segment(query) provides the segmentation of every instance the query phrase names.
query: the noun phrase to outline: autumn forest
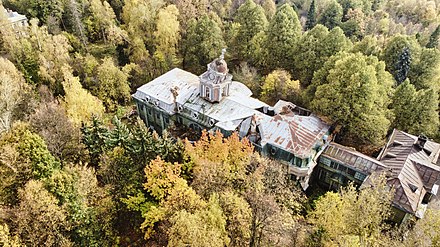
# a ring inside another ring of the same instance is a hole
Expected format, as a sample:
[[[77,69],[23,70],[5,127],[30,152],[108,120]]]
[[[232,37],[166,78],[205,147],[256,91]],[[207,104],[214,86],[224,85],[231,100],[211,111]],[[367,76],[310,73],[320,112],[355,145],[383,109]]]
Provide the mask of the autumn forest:
[[[176,67],[199,75],[206,70],[206,66],[226,48],[225,59],[234,79],[243,83],[252,90],[254,97],[272,105],[280,98],[309,109],[333,126],[335,141],[370,155],[376,155],[394,128],[440,142],[439,100],[440,90],[440,0],[79,0],[0,0],[0,246],[219,246],[308,246],[440,246],[440,203],[434,203],[421,220],[412,219],[401,225],[389,221],[393,191],[388,189],[383,178],[378,176],[372,186],[361,190],[351,185],[338,191],[306,193],[286,176],[283,166],[279,162],[260,156],[249,141],[234,134],[228,137],[204,132],[198,141],[182,140],[167,132],[157,133],[148,129],[138,116],[131,96],[137,88]],[[6,15],[10,10],[28,17],[27,26],[12,26]]]

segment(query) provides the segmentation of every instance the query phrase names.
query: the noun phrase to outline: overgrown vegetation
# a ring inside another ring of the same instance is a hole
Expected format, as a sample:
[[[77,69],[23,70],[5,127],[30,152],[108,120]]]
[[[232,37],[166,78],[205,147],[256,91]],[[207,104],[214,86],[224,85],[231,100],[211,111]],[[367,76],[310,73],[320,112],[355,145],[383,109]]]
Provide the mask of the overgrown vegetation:
[[[359,193],[351,187],[324,195],[308,206],[306,197],[289,181],[281,164],[258,157],[248,142],[234,135],[226,139],[219,135],[205,135],[193,144],[151,132],[123,110],[132,106],[130,95],[136,88],[177,66],[198,75],[227,46],[226,60],[235,79],[244,82],[257,97],[269,103],[285,99],[309,108],[339,127],[338,141],[368,153],[374,152],[384,143],[387,132],[394,127],[416,135],[423,134],[440,142],[439,114],[440,72],[439,29],[439,0],[281,0],[277,5],[271,0],[2,0],[2,5],[29,17],[29,26],[13,28],[0,8],[0,240],[1,246],[113,246],[184,246],[435,246],[439,244],[438,210],[430,209],[424,218],[410,226],[386,225],[390,199],[379,180],[376,186]]]

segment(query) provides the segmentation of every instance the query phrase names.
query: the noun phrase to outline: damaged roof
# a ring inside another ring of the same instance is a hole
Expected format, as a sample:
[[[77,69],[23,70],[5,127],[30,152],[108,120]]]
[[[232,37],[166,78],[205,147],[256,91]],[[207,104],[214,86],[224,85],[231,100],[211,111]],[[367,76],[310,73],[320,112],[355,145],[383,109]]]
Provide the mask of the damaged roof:
[[[391,177],[387,183],[396,189],[394,200],[394,204],[408,212],[416,215],[425,194],[431,191],[436,192],[440,179],[440,165],[439,160],[440,148],[440,144],[434,142],[421,137],[415,136],[396,129],[394,129],[386,145],[377,158],[391,169]]]
[[[374,172],[388,170],[388,167],[384,164],[376,159],[368,156],[357,151],[353,148],[348,147],[332,142],[325,149],[321,155],[340,162],[341,163],[354,168],[370,175]]]
[[[290,113],[284,114],[280,113],[269,119],[260,123],[261,139],[262,146],[267,143],[283,149],[291,153],[300,158],[308,158],[312,150],[318,142],[320,142],[329,130],[330,126],[325,123],[315,115],[305,116],[296,115],[291,112]]]

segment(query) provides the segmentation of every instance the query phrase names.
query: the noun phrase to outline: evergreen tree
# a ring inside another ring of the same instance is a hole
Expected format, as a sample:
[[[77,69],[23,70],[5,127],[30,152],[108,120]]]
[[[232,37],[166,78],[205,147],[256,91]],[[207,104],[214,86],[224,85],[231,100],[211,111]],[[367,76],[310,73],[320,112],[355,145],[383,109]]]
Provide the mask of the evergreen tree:
[[[238,10],[236,15],[235,20],[239,25],[238,32],[233,43],[234,47],[232,49],[236,51],[239,58],[244,61],[250,60],[252,56],[253,50],[251,46],[251,40],[259,33],[264,31],[267,25],[267,20],[263,10],[261,6],[257,5],[253,0],[247,0],[244,4],[240,6]]]
[[[286,3],[279,8],[270,22],[267,34],[266,46],[267,50],[267,60],[270,69],[282,68],[287,70],[291,70],[293,66],[292,60],[293,56],[293,51],[297,42],[301,36],[301,31],[302,29],[297,15],[291,6]]]
[[[417,92],[415,88],[408,79],[407,79],[397,87],[393,95],[391,108],[392,108],[395,118],[392,126],[400,130],[407,132],[410,126],[414,126],[417,121],[419,113],[414,111],[414,105]]]
[[[100,155],[104,152],[105,148],[105,140],[108,134],[108,130],[104,127],[98,117],[92,115],[92,120],[89,126],[84,124],[81,128],[82,136],[82,142],[86,147],[89,153],[90,159],[90,163],[95,166],[99,165],[98,164]]]
[[[308,30],[312,29],[315,25],[316,23],[316,11],[315,0],[312,0],[312,1],[309,8],[307,16],[307,20],[305,25],[305,29]]]
[[[317,22],[325,26],[330,29],[332,29],[337,26],[340,26],[343,15],[343,9],[339,3],[335,0],[331,0],[320,16],[320,17]]]
[[[184,56],[183,64],[184,68],[194,73],[200,74],[206,70],[206,64],[210,63],[213,59],[219,56],[221,49],[225,48],[222,31],[216,21],[211,18],[207,15],[205,15],[197,20],[192,20],[188,28],[186,37],[183,43],[183,58]]]
[[[438,40],[440,36],[440,25],[438,25],[434,32],[430,35],[429,41],[427,45],[425,46],[428,48],[434,48],[438,47]]]
[[[398,85],[400,85],[407,77],[410,69],[411,61],[411,55],[410,51],[408,47],[405,47],[402,51],[400,55],[398,60],[395,65],[396,74],[395,75],[395,79]]]

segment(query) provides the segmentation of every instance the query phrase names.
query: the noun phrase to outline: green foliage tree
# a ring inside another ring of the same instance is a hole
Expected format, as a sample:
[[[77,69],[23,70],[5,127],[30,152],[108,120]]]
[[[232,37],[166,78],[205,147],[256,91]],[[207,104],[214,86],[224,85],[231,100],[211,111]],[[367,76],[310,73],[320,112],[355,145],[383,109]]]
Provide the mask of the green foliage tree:
[[[128,102],[130,98],[130,89],[128,81],[129,73],[132,67],[133,66],[128,65],[121,69],[117,67],[111,57],[107,57],[103,59],[101,64],[96,67],[95,76],[96,81],[91,85],[89,85],[90,91],[99,98],[101,99],[104,105],[108,111],[115,111],[117,104],[124,104]]]
[[[294,65],[294,73],[295,79],[298,79],[305,88],[311,83],[314,72],[320,69],[328,59],[331,56],[341,51],[348,50],[351,46],[351,42],[345,36],[342,30],[338,26],[329,32],[327,28],[319,24],[312,29],[306,32],[301,38],[295,50],[295,56],[293,57]]]
[[[183,64],[184,68],[197,74],[204,72],[206,64],[210,63],[213,59],[219,55],[221,49],[225,47],[225,43],[222,36],[222,31],[216,22],[207,15],[203,15],[200,19],[191,21],[188,27],[186,37],[183,42]]]
[[[283,4],[277,11],[269,24],[266,43],[268,68],[273,69],[282,69],[291,70],[293,66],[292,61],[293,51],[297,42],[301,36],[302,29],[297,14],[289,4]]]
[[[328,60],[322,69],[315,74],[310,91],[316,88],[311,105],[312,109],[323,115],[327,116],[333,121],[343,126],[343,131],[342,136],[345,141],[350,140],[359,145],[371,145],[376,146],[381,145],[390,125],[388,105],[391,102],[389,98],[392,92],[393,81],[391,75],[385,71],[385,64],[374,57],[367,57],[359,53],[353,54],[345,53],[341,53],[333,59]]]
[[[396,78],[403,78],[403,75],[399,76],[398,77],[398,73],[404,74],[406,64],[409,60],[410,64],[409,71],[411,71],[415,65],[419,62],[421,47],[413,37],[403,36],[396,36],[389,40],[383,52],[382,59],[385,61],[387,70]],[[400,60],[403,53],[404,49],[408,49],[408,53],[411,54],[405,58],[406,62]],[[410,72],[408,75],[412,83],[414,83],[415,79]],[[410,60],[407,59],[410,58]]]
[[[54,19],[58,21],[60,20],[63,12],[63,2],[60,0],[47,0],[49,1],[41,0],[12,0],[7,2],[12,5],[17,10],[24,14],[29,18],[37,18],[44,24],[48,24],[51,20],[49,19]]]
[[[318,19],[318,23],[323,25],[327,27],[328,29],[332,29],[335,27],[340,26],[343,15],[343,9],[341,5],[335,0],[330,0],[326,7],[321,14]]]
[[[310,4],[310,6],[307,15],[307,20],[305,26],[305,30],[309,30],[313,28],[316,24],[316,11],[315,0],[312,0]]]
[[[396,72],[395,79],[398,85],[402,83],[407,77],[410,69],[411,61],[411,55],[410,51],[408,47],[405,47],[399,57],[399,59],[395,65]]]
[[[415,58],[414,60],[418,62],[412,62],[408,77],[418,90],[423,89],[431,89],[436,92],[440,92],[440,84],[438,83],[440,80],[440,51],[437,49],[429,48],[422,48],[419,59]]]
[[[267,20],[262,7],[258,5],[252,0],[246,0],[245,3],[240,6],[236,14],[234,22],[239,23],[238,32],[233,43],[233,50],[237,51],[237,56],[242,60],[249,60],[254,56],[252,55],[253,51],[251,41],[259,32],[264,32],[267,25]]]
[[[87,246],[111,245],[117,242],[114,232],[113,222],[115,211],[115,206],[108,189],[99,186],[97,178],[93,169],[79,166],[69,165],[60,170],[55,171],[50,178],[45,181],[48,189],[58,200],[62,208],[66,210],[66,221],[72,224],[69,232],[70,238],[76,245]]]
[[[440,36],[440,25],[437,26],[437,27],[431,35],[430,34],[429,41],[426,46],[428,48],[437,48],[438,46],[438,40]]]
[[[127,39],[127,34],[120,27],[116,25],[116,16],[111,6],[107,1],[95,0],[90,0],[90,10],[91,12],[90,21],[92,25],[88,27],[92,30],[88,30],[88,33],[95,36],[94,40],[99,40],[103,39],[106,43],[108,42],[114,45],[120,44]]]
[[[227,246],[230,240],[227,236],[225,227],[226,225],[226,220],[218,201],[218,196],[212,196],[207,205],[206,209],[199,210],[192,214],[184,210],[176,212],[176,213],[171,220],[172,225],[169,230],[169,239],[168,246],[185,246],[190,245],[196,247],[208,246],[211,247],[218,247]]]
[[[92,116],[91,122],[89,126],[83,123],[81,128],[82,136],[82,142],[86,147],[88,151],[90,158],[90,163],[95,166],[98,164],[100,155],[104,152],[105,148],[105,140],[107,133],[108,135],[108,130],[105,128],[100,120],[97,116]]]

